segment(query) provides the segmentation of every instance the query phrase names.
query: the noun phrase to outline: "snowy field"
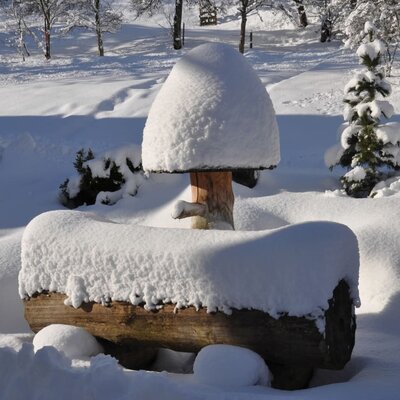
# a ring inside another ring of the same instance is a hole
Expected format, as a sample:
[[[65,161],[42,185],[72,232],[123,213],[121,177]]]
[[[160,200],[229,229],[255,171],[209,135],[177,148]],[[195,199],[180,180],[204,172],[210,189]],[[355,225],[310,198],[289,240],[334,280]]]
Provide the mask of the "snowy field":
[[[46,211],[64,209],[58,201],[59,185],[74,172],[72,163],[78,150],[91,148],[96,154],[132,144],[141,145],[143,129],[150,106],[172,67],[182,54],[171,49],[167,26],[161,15],[150,20],[126,22],[118,33],[105,38],[105,58],[96,57],[95,36],[80,30],[53,40],[53,58],[48,63],[41,54],[35,54],[24,63],[3,42],[7,34],[0,30],[0,245],[0,398],[5,400],[18,399],[216,399],[242,399],[395,400],[400,398],[400,291],[399,194],[373,199],[353,199],[340,194],[338,179],[342,170],[329,171],[324,162],[325,151],[337,142],[337,130],[342,122],[343,88],[358,65],[356,56],[342,49],[339,42],[319,44],[316,24],[301,31],[278,18],[250,19],[249,28],[254,30],[255,47],[245,54],[269,92],[277,115],[281,145],[281,162],[275,170],[262,172],[259,184],[253,190],[235,184],[235,222],[237,231],[261,231],[309,221],[330,221],[345,224],[357,235],[360,251],[360,290],[361,307],[357,309],[356,343],[352,358],[343,371],[317,370],[310,389],[293,392],[280,391],[261,385],[248,386],[251,382],[243,378],[241,387],[227,379],[222,386],[199,379],[204,372],[184,374],[179,372],[191,370],[193,360],[190,356],[166,353],[158,360],[156,369],[163,372],[122,370],[111,357],[101,355],[91,358],[70,359],[50,348],[34,354],[31,345],[33,337],[23,316],[23,308],[18,293],[18,273],[21,267],[20,246],[24,229],[32,218]],[[127,196],[112,206],[100,204],[79,207],[78,211],[89,211],[116,222],[150,227],[187,228],[188,222],[170,218],[174,203],[179,199],[190,200],[189,176],[184,175],[152,175],[142,183],[135,197]],[[237,46],[239,22],[229,20],[214,28],[197,28],[194,14],[188,14],[184,53],[203,42],[219,41]],[[390,99],[396,110],[395,120],[400,121],[400,70],[395,68],[391,82],[394,91]],[[230,375],[240,374],[240,361],[232,359]],[[258,361],[249,356],[242,364],[255,365]],[[204,361],[197,361],[197,371],[204,371]]]

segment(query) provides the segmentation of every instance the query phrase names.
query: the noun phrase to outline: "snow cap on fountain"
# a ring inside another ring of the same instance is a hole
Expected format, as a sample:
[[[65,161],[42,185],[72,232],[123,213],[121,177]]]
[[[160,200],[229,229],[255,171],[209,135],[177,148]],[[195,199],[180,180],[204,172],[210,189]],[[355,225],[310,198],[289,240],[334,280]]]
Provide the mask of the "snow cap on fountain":
[[[273,106],[265,87],[245,57],[229,45],[218,43],[207,43],[199,46],[190,51],[176,63],[153,103],[143,133],[142,156],[144,170],[159,172],[173,172],[230,170],[244,168],[263,169],[276,166],[280,159],[279,133]]]

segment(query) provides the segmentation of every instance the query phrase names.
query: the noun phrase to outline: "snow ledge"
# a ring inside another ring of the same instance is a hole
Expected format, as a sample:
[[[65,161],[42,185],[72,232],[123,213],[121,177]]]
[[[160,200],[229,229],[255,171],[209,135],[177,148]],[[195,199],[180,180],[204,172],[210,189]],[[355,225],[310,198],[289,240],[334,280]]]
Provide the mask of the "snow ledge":
[[[328,301],[339,281],[343,279],[348,283],[354,303],[359,305],[358,284],[359,256],[357,239],[349,228],[341,224],[329,222],[312,222],[293,225],[273,230],[252,232],[170,229],[120,224],[101,218],[93,214],[75,211],[53,211],[39,215],[27,227],[22,238],[22,268],[19,275],[19,291],[22,298],[44,291],[63,293],[69,295],[67,303],[77,308],[84,301],[93,301],[103,303],[110,301],[128,301],[135,305],[144,303],[146,309],[153,309],[164,303],[174,303],[178,308],[187,306],[204,307],[210,312],[219,310],[229,314],[232,308],[261,310],[275,317],[285,313],[291,316],[307,316],[314,319],[320,319],[329,306]]]

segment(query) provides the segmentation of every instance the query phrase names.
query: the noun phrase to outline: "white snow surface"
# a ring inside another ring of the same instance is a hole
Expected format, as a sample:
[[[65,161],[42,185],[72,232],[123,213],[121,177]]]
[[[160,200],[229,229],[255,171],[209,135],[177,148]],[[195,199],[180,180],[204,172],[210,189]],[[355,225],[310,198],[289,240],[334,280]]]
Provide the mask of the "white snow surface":
[[[139,399],[158,400],[270,400],[274,399],[325,400],[398,400],[400,391],[400,254],[398,222],[400,218],[398,177],[387,185],[395,190],[386,196],[363,199],[351,199],[340,190],[339,178],[345,171],[329,171],[324,162],[324,152],[338,141],[337,130],[342,121],[343,88],[358,67],[358,56],[340,48],[341,42],[319,43],[319,25],[311,25],[305,29],[292,28],[280,14],[271,19],[270,11],[261,10],[262,20],[256,14],[249,16],[248,23],[254,34],[254,50],[246,49],[246,57],[268,89],[276,111],[280,132],[281,162],[275,170],[262,172],[257,186],[251,190],[235,184],[235,225],[237,230],[263,230],[314,220],[329,220],[348,225],[357,236],[360,252],[360,294],[363,305],[357,311],[356,343],[351,360],[342,371],[317,370],[309,389],[289,392],[258,386],[225,389],[196,383],[191,375],[180,374],[191,371],[187,356],[178,367],[171,369],[172,356],[168,353],[158,371],[165,369],[175,373],[122,370],[112,358],[99,355],[84,364],[72,363],[53,348],[45,348],[34,354],[32,345],[22,343],[32,341],[32,334],[24,318],[17,280],[20,264],[20,244],[23,231],[33,217],[46,211],[63,208],[57,201],[58,187],[73,171],[72,163],[77,150],[90,147],[97,154],[131,143],[141,144],[143,127],[150,107],[167,75],[180,56],[199,44],[217,40],[237,46],[240,21],[231,14],[222,18],[218,26],[198,28],[198,7],[188,8],[185,3],[186,35],[185,48],[178,53],[171,49],[168,24],[164,13],[134,21],[129,15],[127,5],[122,8],[128,20],[116,34],[104,36],[106,56],[98,58],[95,33],[78,30],[64,36],[52,35],[53,58],[49,62],[31,45],[31,56],[23,64],[13,49],[3,46],[9,36],[1,24],[0,57],[1,66],[0,83],[0,204],[0,399],[81,400]],[[190,200],[189,178],[185,175],[153,174],[144,182],[136,196],[124,198],[112,207],[99,204],[79,209],[93,212],[119,223],[176,228],[188,227],[189,220],[171,220],[171,209],[178,199]],[[394,90],[390,98],[395,108],[394,121],[400,122],[400,91]],[[389,80],[395,89],[400,85],[398,63]]]
[[[395,176],[393,177],[386,180],[387,181],[380,182],[372,189],[371,194],[372,194],[374,198],[383,198],[381,197],[395,196],[393,195],[399,196],[400,190],[400,178],[399,176]]]
[[[53,347],[70,359],[83,358],[91,357],[103,352],[103,348],[92,335],[83,328],[74,326],[59,324],[53,324],[47,326],[39,331],[35,336],[33,340],[34,351],[36,352],[44,347],[49,346]]]
[[[258,385],[269,386],[270,382],[270,375],[269,370],[264,361],[257,353],[245,348],[235,346],[218,344],[207,346],[200,350],[194,362],[193,368],[194,378],[197,382],[208,385],[226,388],[236,388],[246,386]]]
[[[276,317],[285,312],[295,316],[309,315],[314,318],[322,317],[334,290],[340,280],[344,278],[348,282],[354,302],[358,303],[358,278],[359,256],[356,237],[346,226],[329,222],[314,222],[288,226],[274,230],[253,232],[169,229],[120,224],[103,219],[93,214],[73,211],[53,211],[38,216],[27,226],[22,241],[22,268],[19,275],[19,291],[22,298],[46,290],[69,294],[69,303],[76,307],[84,301],[106,302],[110,300],[129,301],[134,304],[145,303],[145,309],[155,309],[159,303],[174,303],[178,308],[185,306],[206,307],[209,312],[219,310],[229,313],[232,308],[262,310]]]
[[[150,171],[166,171],[171,172],[203,169],[266,168],[277,165],[280,159],[279,136],[273,105],[265,88],[256,73],[243,55],[229,45],[218,43],[202,44],[189,52],[176,63],[150,109],[143,134],[142,156],[144,169]]]

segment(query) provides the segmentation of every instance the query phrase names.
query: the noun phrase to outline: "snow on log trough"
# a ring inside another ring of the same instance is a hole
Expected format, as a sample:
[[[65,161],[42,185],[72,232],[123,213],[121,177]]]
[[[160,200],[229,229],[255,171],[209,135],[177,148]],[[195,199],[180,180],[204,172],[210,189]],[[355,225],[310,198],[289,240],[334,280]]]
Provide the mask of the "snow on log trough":
[[[84,327],[95,336],[119,346],[166,347],[177,350],[195,352],[210,344],[222,343],[247,347],[257,352],[267,361],[274,374],[273,385],[287,389],[305,387],[313,367],[341,369],[349,359],[354,343],[355,325],[354,306],[358,305],[358,274],[359,260],[357,239],[345,225],[328,222],[312,222],[259,232],[170,229],[118,224],[89,213],[69,211],[53,211],[38,216],[26,227],[22,242],[22,268],[19,275],[20,296],[25,299],[25,315],[34,333],[50,324],[68,324]]]

